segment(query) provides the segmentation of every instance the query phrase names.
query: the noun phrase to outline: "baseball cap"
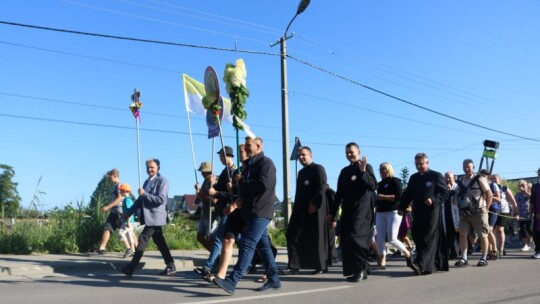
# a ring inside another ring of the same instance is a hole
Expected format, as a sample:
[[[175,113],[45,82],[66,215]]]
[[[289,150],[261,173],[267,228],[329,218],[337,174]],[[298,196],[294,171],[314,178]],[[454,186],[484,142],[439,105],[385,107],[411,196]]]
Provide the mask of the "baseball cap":
[[[119,190],[130,192],[131,192],[131,187],[130,185],[126,183],[122,183],[119,187]]]

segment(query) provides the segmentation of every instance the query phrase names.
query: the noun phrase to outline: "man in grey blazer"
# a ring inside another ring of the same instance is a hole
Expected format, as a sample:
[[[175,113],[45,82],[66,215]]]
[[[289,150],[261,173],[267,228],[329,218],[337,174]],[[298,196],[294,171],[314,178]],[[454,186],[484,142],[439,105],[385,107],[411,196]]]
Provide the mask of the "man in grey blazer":
[[[144,183],[143,188],[138,189],[139,196],[132,207],[122,215],[126,219],[138,210],[141,210],[140,215],[140,222],[145,225],[144,229],[139,237],[139,241],[134,255],[130,263],[121,269],[122,273],[129,277],[132,275],[144,253],[146,247],[151,238],[159,249],[166,265],[165,269],[158,274],[163,275],[173,275],[176,271],[175,264],[162,232],[162,228],[166,223],[167,214],[166,207],[168,196],[169,185],[167,179],[159,174],[160,164],[159,159],[148,159],[146,163],[148,178]]]

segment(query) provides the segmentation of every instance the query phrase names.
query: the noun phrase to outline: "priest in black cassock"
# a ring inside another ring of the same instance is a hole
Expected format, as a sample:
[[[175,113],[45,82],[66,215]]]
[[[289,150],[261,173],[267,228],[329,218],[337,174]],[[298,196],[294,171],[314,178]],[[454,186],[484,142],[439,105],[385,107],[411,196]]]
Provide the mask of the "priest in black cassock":
[[[352,282],[357,282],[360,280],[367,279],[367,275],[370,270],[370,266],[368,260],[369,249],[373,239],[374,231],[374,203],[372,193],[377,189],[377,182],[371,165],[368,164],[365,156],[360,159],[360,149],[356,143],[352,142],[346,145],[346,158],[350,161],[350,165],[342,169],[338,179],[337,189],[335,199],[334,210],[332,210],[333,221],[336,221],[336,215],[340,205],[342,209],[341,220],[341,247],[343,267],[343,275],[347,277],[347,281]]]
[[[292,212],[286,235],[287,239],[287,246],[289,262],[287,268],[281,271],[281,274],[298,274],[300,268],[305,269],[314,269],[313,275],[327,272],[327,263],[329,246],[328,225],[328,206],[325,194],[327,181],[326,173],[324,167],[312,161],[312,152],[309,147],[303,146],[298,149],[298,158],[303,168],[298,173],[294,203]]]
[[[448,271],[448,263],[447,248],[445,240],[443,239],[444,233],[441,220],[441,207],[448,197],[449,193],[445,180],[441,173],[429,169],[429,161],[426,153],[418,153],[415,157],[415,165],[418,171],[410,177],[408,185],[401,198],[400,210],[404,210],[412,203],[412,215],[413,219],[411,229],[412,237],[416,246],[417,255],[414,261],[415,267],[411,267],[417,275],[424,274],[422,275],[430,274],[438,270]]]

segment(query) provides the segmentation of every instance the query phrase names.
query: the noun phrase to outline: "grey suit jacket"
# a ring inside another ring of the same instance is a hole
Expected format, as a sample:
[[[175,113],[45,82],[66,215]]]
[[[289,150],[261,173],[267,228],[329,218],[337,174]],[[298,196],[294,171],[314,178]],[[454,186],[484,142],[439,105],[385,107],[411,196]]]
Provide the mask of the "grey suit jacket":
[[[166,224],[167,214],[166,208],[168,197],[169,184],[167,179],[159,174],[152,180],[148,179],[144,182],[143,188],[145,191],[144,195],[139,196],[132,207],[123,215],[128,217],[137,210],[142,208],[142,213],[144,220],[144,224],[148,226],[162,226]]]

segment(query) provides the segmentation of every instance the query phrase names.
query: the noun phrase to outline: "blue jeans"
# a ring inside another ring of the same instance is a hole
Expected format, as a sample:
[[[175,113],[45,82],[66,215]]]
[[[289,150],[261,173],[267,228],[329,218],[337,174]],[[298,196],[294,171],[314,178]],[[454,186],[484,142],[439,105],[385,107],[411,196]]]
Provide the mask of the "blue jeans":
[[[221,252],[222,246],[222,242],[223,236],[225,232],[226,224],[227,220],[227,216],[221,216],[219,222],[217,229],[214,232],[214,243],[208,259],[207,260],[205,266],[209,268],[211,270],[215,264],[215,263]]]
[[[235,287],[251,263],[253,257],[256,249],[258,251],[266,269],[269,282],[277,283],[279,282],[279,278],[275,261],[271,248],[267,231],[267,226],[270,222],[270,219],[266,218],[254,218],[246,221],[246,225],[245,229],[242,233],[242,244],[239,251],[238,260],[232,271],[227,278]]]

